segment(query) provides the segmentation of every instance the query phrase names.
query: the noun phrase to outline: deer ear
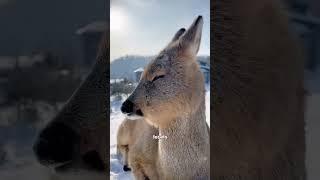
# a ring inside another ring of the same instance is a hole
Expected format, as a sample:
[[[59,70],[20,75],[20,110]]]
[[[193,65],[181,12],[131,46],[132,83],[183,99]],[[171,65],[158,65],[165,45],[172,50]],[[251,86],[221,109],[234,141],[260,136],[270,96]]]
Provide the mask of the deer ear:
[[[172,39],[171,42],[177,41],[180,37],[186,30],[185,28],[182,28],[178,30]]]
[[[180,43],[183,48],[188,51],[192,54],[195,55],[198,53],[201,40],[202,29],[203,25],[203,20],[202,16],[198,16],[187,30],[180,38]]]

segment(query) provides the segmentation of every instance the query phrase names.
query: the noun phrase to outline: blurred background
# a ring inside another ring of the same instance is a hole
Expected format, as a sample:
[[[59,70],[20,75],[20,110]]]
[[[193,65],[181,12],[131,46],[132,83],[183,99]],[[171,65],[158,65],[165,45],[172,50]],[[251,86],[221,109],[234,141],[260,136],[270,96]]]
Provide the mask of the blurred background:
[[[0,0],[0,125],[0,180],[19,179],[32,179],[36,180],[57,179],[46,169],[42,169],[35,161],[31,147],[37,131],[51,119],[52,119],[84,78],[95,61],[97,49],[102,33],[107,27],[107,14],[105,9],[107,1],[103,0],[70,0],[66,1],[60,0],[51,1],[47,0]]]
[[[95,59],[97,45],[102,32],[107,28],[105,3],[110,3],[104,0],[92,0],[88,1],[80,0],[57,1],[39,0],[0,0],[0,149],[0,180],[26,179],[43,180],[57,178],[49,171],[38,166],[32,155],[31,145],[38,130],[55,115],[89,71]],[[307,165],[308,179],[316,180],[320,175],[320,156],[317,155],[320,150],[320,144],[318,139],[320,130],[320,116],[318,112],[320,99],[320,0],[283,0],[289,15],[292,28],[299,36],[307,57],[305,64],[305,79],[308,95],[306,119],[307,123]],[[153,51],[138,53],[137,48],[129,49],[126,53],[112,54],[111,65],[111,91],[115,103],[121,102],[122,94],[127,94],[131,92],[147,61],[158,49],[164,45],[167,39],[163,40],[153,47]],[[113,1],[115,6],[125,1],[130,3],[131,8],[140,9],[149,9],[151,14],[154,10],[150,5],[158,0],[119,0]],[[210,42],[204,46],[199,62],[204,66],[204,73],[208,73],[205,68],[209,62],[208,50]],[[119,30],[121,18],[128,18],[118,13],[122,9],[113,12],[114,16],[119,19],[113,24],[114,29],[111,29],[111,34]],[[132,33],[129,21],[123,33],[127,35]],[[171,36],[162,33],[163,37],[171,38],[174,26],[167,31]],[[181,8],[176,11],[182,15],[189,14]],[[202,12],[210,4],[205,1],[204,9],[194,13]],[[133,39],[131,47],[142,39]],[[201,4],[196,1],[190,7],[196,7]],[[190,21],[181,21],[181,25],[187,25]],[[210,32],[206,30],[207,37],[210,37]],[[144,26],[146,30],[154,26]],[[120,38],[118,34],[112,38]],[[136,62],[129,66],[128,62]],[[134,61],[127,61],[130,59],[137,59]],[[184,3],[180,8],[189,3]],[[146,32],[141,32],[150,37]],[[163,10],[159,14],[167,12]]]
[[[300,38],[302,46],[305,48],[306,60],[305,64],[307,88],[311,91],[320,91],[318,84],[320,83],[313,83],[313,79],[314,80],[319,77],[320,55],[320,1],[316,0],[285,0],[289,13],[289,17],[291,21],[293,29],[298,35]]]
[[[293,31],[297,33],[300,38],[301,44],[305,51],[306,56],[305,69],[305,88],[307,92],[306,99],[306,109],[305,113],[306,127],[306,158],[307,180],[317,180],[320,176],[320,158],[319,154],[320,150],[320,144],[319,140],[320,134],[320,114],[319,110],[320,104],[320,0],[285,0]]]

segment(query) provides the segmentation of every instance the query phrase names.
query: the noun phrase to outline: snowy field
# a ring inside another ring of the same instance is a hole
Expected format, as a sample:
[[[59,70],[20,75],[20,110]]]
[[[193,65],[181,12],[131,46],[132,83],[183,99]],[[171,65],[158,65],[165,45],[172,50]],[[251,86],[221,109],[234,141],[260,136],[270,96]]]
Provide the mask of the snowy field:
[[[120,101],[115,101],[112,97],[111,100],[111,104],[112,112],[110,115],[110,179],[113,180],[130,180],[134,179],[132,173],[130,172],[124,172],[123,170],[123,166],[119,160],[119,159],[116,154],[116,136],[118,128],[125,116],[121,113],[120,108],[122,102]],[[206,91],[206,119],[209,126],[210,126],[210,91]],[[206,89],[209,90],[209,86],[207,86]]]

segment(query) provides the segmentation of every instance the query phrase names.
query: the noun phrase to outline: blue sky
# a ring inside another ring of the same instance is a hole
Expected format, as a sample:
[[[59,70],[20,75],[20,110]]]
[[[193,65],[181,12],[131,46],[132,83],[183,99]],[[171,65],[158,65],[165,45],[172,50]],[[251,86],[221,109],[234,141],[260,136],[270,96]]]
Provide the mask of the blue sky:
[[[204,18],[204,23],[201,46],[200,45],[199,55],[210,55],[210,0],[111,0],[110,29],[110,51],[111,61],[119,57],[126,55],[155,55],[168,43],[178,29],[183,27],[187,28],[198,15],[202,15]]]

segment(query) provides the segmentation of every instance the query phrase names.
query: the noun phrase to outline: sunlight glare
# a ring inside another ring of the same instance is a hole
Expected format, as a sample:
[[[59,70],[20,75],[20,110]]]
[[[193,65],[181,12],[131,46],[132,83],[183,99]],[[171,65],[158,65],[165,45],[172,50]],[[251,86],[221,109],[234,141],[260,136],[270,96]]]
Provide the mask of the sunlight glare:
[[[125,27],[126,17],[124,13],[121,9],[115,8],[111,8],[110,17],[110,30],[114,32],[121,32]]]

